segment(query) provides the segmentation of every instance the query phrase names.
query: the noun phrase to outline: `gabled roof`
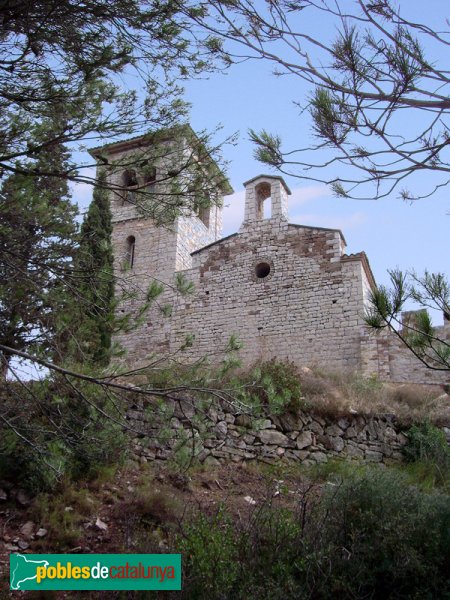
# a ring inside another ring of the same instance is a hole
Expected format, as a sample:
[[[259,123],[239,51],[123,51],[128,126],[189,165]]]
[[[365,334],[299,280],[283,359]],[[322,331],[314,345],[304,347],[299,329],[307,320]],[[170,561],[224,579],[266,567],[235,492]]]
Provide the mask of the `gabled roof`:
[[[323,227],[319,226],[305,225],[299,224],[289,223],[289,227],[303,228],[308,229],[312,229],[321,231],[325,231],[338,232],[340,235],[345,245],[347,245],[345,238],[341,230],[339,229]]]
[[[192,256],[205,250],[215,245],[217,245],[230,239],[239,235],[239,233],[237,232],[215,241],[203,247],[192,252],[191,255]]]
[[[262,178],[269,179],[274,179],[278,180],[282,183],[286,190],[289,196],[290,194],[291,196],[291,191],[282,177],[277,175],[260,174],[243,183],[244,187],[258,179]]]

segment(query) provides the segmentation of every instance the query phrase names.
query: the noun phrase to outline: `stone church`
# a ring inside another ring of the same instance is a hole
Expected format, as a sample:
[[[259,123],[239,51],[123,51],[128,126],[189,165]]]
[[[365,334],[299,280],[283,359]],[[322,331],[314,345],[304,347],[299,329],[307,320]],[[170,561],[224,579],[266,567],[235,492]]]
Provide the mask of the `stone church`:
[[[152,143],[147,136],[134,139],[105,146],[91,151],[102,169],[106,169],[111,196],[115,269],[120,287],[128,292],[117,309],[123,313],[138,313],[145,300],[146,291],[153,280],[164,285],[164,291],[142,316],[142,321],[137,328],[117,336],[117,340],[126,350],[128,363],[134,367],[142,366],[156,356],[173,355],[184,362],[199,360],[206,355],[212,363],[223,358],[231,337],[238,338],[242,344],[239,354],[245,364],[273,358],[286,359],[299,365],[325,367],[330,370],[358,370],[367,375],[374,374],[384,380],[430,383],[446,379],[426,369],[388,332],[377,335],[366,329],[363,318],[370,290],[376,286],[366,253],[347,254],[345,237],[340,230],[289,223],[288,206],[290,191],[281,176],[259,175],[245,182],[245,216],[239,232],[221,238],[223,197],[233,191],[224,177],[217,189],[218,200],[214,205],[178,215],[170,225],[159,226],[134,202],[133,191],[147,187],[158,197],[169,169],[166,158],[152,158],[151,168],[142,173],[135,169],[127,169],[125,165],[137,156],[146,157]],[[181,295],[176,289],[180,281],[193,283],[192,293]],[[170,149],[171,139],[162,141]],[[182,350],[188,340],[189,348]]]

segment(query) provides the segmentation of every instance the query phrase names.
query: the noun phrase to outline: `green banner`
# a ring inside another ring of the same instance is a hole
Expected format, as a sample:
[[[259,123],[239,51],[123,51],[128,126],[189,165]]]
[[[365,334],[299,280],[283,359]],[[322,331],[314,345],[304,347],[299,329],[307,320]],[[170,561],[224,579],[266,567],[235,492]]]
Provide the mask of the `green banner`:
[[[181,554],[10,554],[10,590],[181,590]]]

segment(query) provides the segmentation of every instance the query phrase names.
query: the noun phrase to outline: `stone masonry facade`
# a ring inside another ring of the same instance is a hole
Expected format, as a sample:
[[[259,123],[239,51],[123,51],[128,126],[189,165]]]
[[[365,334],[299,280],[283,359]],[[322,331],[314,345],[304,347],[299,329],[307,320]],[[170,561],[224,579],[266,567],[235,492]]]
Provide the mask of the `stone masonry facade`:
[[[207,210],[207,214],[185,214],[166,227],[157,226],[122,195],[116,194],[111,197],[115,270],[122,289],[134,291],[117,309],[123,313],[138,312],[150,283],[155,280],[166,285],[163,293],[145,315],[140,326],[135,330],[118,335],[116,340],[126,349],[128,362],[134,367],[144,365],[153,355],[168,356],[175,353],[188,362],[207,356],[213,361],[222,359],[232,335],[242,342],[240,356],[245,364],[276,358],[292,361],[299,366],[318,366],[333,370],[358,370],[367,375],[374,374],[384,380],[423,383],[444,383],[446,374],[428,370],[387,331],[377,335],[367,331],[363,318],[369,292],[376,285],[365,253],[345,254],[346,241],[340,230],[290,224],[288,220],[288,197],[291,192],[281,177],[261,175],[245,182],[245,216],[240,231],[221,240],[222,214],[221,201]],[[136,149],[136,142],[122,143],[106,147],[110,156],[125,156]],[[184,297],[176,291],[176,282],[181,276],[184,282],[192,282],[194,291]],[[190,349],[178,354],[188,335],[192,341]],[[108,177],[120,187],[120,174],[112,172]],[[450,338],[450,325],[447,321],[441,333]],[[168,167],[161,163],[155,166],[160,174]],[[264,209],[265,203],[270,203],[270,217]],[[129,265],[130,250],[134,258]]]

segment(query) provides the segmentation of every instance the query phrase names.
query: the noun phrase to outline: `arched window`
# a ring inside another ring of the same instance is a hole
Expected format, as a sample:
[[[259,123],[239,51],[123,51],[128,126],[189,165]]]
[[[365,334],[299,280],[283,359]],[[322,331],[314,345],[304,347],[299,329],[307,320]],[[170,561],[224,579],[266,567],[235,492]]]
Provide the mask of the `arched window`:
[[[271,218],[271,184],[264,182],[256,186],[255,190],[256,196],[256,208],[257,214],[256,216],[258,220],[267,219]]]
[[[156,168],[153,167],[145,173],[143,179],[144,179],[144,183],[146,190],[147,191],[151,193],[154,192],[155,185],[156,181]]]
[[[135,193],[134,191],[137,187],[138,183],[137,179],[136,170],[128,169],[123,172],[122,177],[122,184],[125,189],[123,196],[123,200],[133,203],[135,202]]]
[[[133,169],[128,169],[123,172],[122,178],[123,180],[123,186],[127,188],[131,188],[137,186],[137,178],[136,173]]]
[[[125,263],[124,267],[127,269],[132,269],[134,265],[135,255],[135,251],[136,241],[134,236],[129,236],[127,239],[126,255],[125,259]]]

